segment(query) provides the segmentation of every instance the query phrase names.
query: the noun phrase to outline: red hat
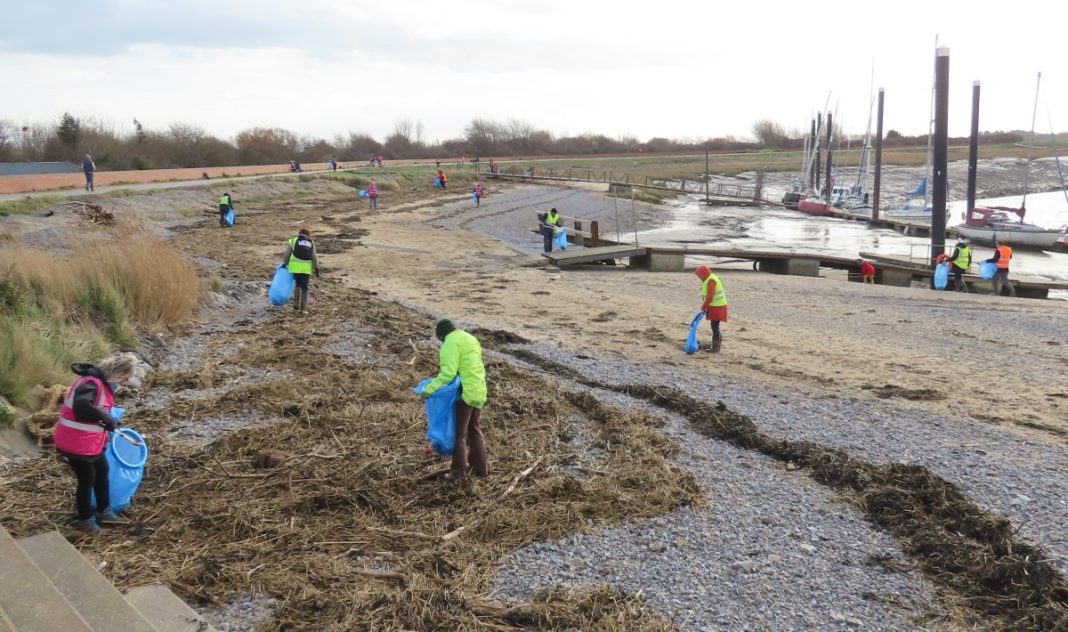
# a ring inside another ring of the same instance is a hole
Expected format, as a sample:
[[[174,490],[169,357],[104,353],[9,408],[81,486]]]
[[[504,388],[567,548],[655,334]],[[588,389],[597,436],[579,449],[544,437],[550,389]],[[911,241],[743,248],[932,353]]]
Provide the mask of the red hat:
[[[709,277],[711,273],[710,268],[706,265],[699,265],[695,270],[695,275],[699,277],[702,281]]]

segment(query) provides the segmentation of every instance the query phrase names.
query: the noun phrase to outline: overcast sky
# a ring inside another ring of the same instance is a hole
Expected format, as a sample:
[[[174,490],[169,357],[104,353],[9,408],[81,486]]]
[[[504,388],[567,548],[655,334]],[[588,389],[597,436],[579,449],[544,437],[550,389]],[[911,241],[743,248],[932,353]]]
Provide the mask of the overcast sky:
[[[0,0],[4,24],[0,29],[0,118],[34,122],[58,117],[65,111],[131,128],[133,117],[153,129],[178,121],[196,124],[223,138],[251,126],[276,126],[328,138],[338,132],[357,131],[383,138],[401,117],[422,121],[429,142],[459,136],[472,118],[520,119],[558,134],[596,133],[671,138],[750,137],[753,122],[764,117],[797,129],[829,101],[847,131],[862,133],[868,116],[871,69],[875,65],[875,85],[886,87],[886,127],[907,134],[926,134],[935,37],[950,50],[950,134],[968,135],[972,81],[982,81],[982,130],[1030,129],[1036,73],[1044,72],[1036,131],[1060,130],[1068,130],[1068,55],[1063,44],[1068,14],[1065,2],[1022,0],[1007,3],[804,1],[779,2],[515,0],[432,2],[420,0],[96,0],[92,1]]]

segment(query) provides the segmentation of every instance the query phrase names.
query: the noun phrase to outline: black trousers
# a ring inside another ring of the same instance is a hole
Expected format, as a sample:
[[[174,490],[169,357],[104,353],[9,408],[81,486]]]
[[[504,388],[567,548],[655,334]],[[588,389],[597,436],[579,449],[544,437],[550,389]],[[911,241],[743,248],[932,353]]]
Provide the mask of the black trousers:
[[[293,302],[295,308],[300,309],[306,309],[309,287],[309,279],[310,275],[306,274],[294,273],[293,275],[295,283]]]
[[[76,500],[77,511],[79,520],[86,520],[94,515],[90,505],[91,494],[95,493],[98,510],[103,511],[110,508],[109,479],[109,466],[106,457],[102,454],[95,458],[67,455],[69,464],[77,477]]]

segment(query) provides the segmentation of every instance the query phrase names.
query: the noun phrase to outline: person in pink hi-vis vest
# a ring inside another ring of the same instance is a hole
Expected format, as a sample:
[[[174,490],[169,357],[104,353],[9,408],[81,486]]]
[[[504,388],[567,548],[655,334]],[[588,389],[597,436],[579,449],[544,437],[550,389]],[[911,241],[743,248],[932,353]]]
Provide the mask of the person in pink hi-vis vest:
[[[121,385],[139,387],[143,371],[137,356],[129,352],[116,354],[95,364],[83,363],[72,364],[71,369],[78,377],[68,390],[61,406],[54,434],[54,443],[57,450],[69,463],[77,478],[75,498],[78,518],[77,526],[81,530],[93,533],[100,531],[99,522],[124,524],[128,521],[110,509],[109,468],[104,452],[109,433],[118,429],[111,412],[115,404],[115,393]],[[95,515],[91,507],[91,497],[95,493],[97,509]]]
[[[376,210],[377,208],[378,190],[376,185],[372,180],[369,184],[366,190],[370,205],[370,209]]]

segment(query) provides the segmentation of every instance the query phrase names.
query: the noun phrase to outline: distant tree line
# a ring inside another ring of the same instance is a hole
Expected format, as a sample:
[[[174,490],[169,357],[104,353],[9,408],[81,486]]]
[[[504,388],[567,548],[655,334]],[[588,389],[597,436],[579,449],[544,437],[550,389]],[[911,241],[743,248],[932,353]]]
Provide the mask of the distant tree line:
[[[782,125],[771,120],[763,119],[753,124],[751,131],[759,147],[769,149],[789,149],[794,150],[803,149],[805,140],[811,132],[811,128],[807,130],[789,129]],[[888,130],[884,137],[884,147],[910,147],[927,145],[927,135],[905,136],[895,130]],[[1025,133],[1019,131],[980,132],[979,139],[980,144],[998,144],[1017,143],[1023,140]],[[832,135],[835,139],[836,149],[840,145],[863,146],[864,134],[844,134],[836,123]],[[966,144],[970,141],[969,137],[950,137],[948,142],[952,145]],[[825,141],[825,131],[821,140]]]
[[[365,133],[336,134],[332,139],[302,135],[285,129],[253,127],[240,132],[232,139],[220,139],[195,124],[175,123],[164,130],[147,129],[135,118],[131,130],[93,119],[80,119],[66,112],[57,122],[20,124],[0,118],[0,162],[59,161],[79,162],[86,153],[91,154],[99,169],[121,170],[265,164],[283,164],[293,159],[303,163],[324,162],[332,157],[343,163],[366,161],[372,152],[388,159],[478,157],[660,153],[729,152],[757,151],[767,149],[801,149],[807,131],[791,130],[769,120],[760,120],[751,127],[755,141],[734,138],[684,139],[653,138],[643,142],[632,136],[613,138],[594,133],[559,136],[520,120],[473,119],[465,128],[462,137],[428,143],[422,123],[408,119],[397,120],[391,133],[380,141]],[[893,130],[886,133],[885,145],[890,147],[926,145],[926,136],[904,136]],[[990,132],[982,134],[981,143],[1018,143],[1023,136],[1017,132]],[[862,139],[854,136],[851,141],[859,145]],[[953,143],[968,140],[954,138]]]

